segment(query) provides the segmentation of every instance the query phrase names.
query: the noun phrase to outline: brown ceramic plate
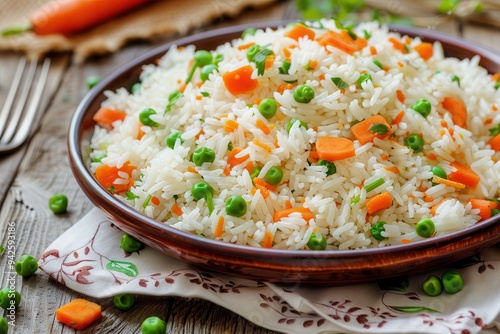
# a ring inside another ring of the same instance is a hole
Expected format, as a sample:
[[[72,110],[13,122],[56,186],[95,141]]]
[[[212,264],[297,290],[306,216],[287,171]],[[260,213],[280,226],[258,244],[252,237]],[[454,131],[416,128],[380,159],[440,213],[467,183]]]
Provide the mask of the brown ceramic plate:
[[[460,260],[500,241],[500,217],[491,218],[461,231],[405,245],[359,250],[335,251],[293,251],[253,248],[202,238],[165,225],[142,214],[115,198],[98,184],[86,165],[90,138],[95,124],[91,118],[105,98],[103,92],[123,87],[130,88],[138,79],[142,66],[153,62],[164,54],[172,44],[181,45],[195,44],[198,49],[213,49],[218,45],[241,36],[241,32],[249,26],[236,26],[190,36],[162,46],[128,63],[108,76],[85,97],[78,107],[70,125],[69,138],[69,154],[74,175],[85,193],[95,204],[116,220],[116,225],[125,232],[168,255],[208,269],[252,279],[279,282],[294,282],[333,285],[367,282],[399,275],[419,273]],[[500,72],[500,55],[479,45],[442,33],[405,27],[392,27],[404,35],[418,36],[427,41],[440,41],[448,57],[467,58],[477,55],[481,55],[481,65],[491,72]],[[253,26],[258,28],[283,26],[287,22],[273,22]]]

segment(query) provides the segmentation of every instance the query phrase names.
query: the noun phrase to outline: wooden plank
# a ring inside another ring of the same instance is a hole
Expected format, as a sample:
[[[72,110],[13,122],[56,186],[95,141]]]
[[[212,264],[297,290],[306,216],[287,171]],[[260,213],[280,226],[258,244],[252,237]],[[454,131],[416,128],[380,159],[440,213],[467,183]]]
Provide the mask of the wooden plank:
[[[500,35],[497,30],[493,30],[487,26],[474,24],[465,24],[463,31],[463,37],[470,40],[484,45],[495,50],[500,51]]]

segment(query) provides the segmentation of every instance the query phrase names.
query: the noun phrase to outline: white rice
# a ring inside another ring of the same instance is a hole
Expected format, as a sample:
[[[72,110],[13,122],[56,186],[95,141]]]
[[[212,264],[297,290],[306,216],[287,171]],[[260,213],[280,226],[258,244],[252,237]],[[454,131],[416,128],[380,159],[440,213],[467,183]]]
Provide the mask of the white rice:
[[[120,168],[126,164],[138,167],[131,174],[121,171],[114,185],[126,184],[133,179],[130,191],[136,198],[128,199],[124,191],[114,195],[136,209],[173,227],[208,238],[261,248],[267,235],[273,237],[273,249],[308,249],[307,243],[312,234],[322,234],[327,240],[327,249],[354,249],[393,245],[422,239],[415,231],[416,222],[430,217],[436,225],[436,236],[476,225],[480,217],[467,201],[472,198],[492,198],[498,196],[500,183],[500,155],[489,147],[489,129],[500,122],[500,93],[494,90],[491,75],[478,65],[479,57],[462,60],[445,58],[440,44],[435,42],[433,56],[425,62],[413,48],[422,42],[418,37],[408,40],[409,53],[397,51],[388,40],[390,36],[406,42],[406,36],[401,36],[375,23],[362,23],[353,30],[360,36],[369,31],[368,46],[350,55],[332,46],[325,47],[307,37],[296,40],[283,36],[290,28],[258,30],[254,35],[228,42],[211,52],[225,56],[207,82],[201,83],[198,70],[171,111],[164,113],[169,94],[179,89],[186,78],[195,50],[192,46],[171,48],[158,64],[145,66],[141,75],[141,88],[133,94],[125,88],[106,93],[105,107],[126,112],[125,120],[115,122],[110,130],[97,126],[93,137],[91,158],[106,155],[100,162],[90,162],[92,172],[102,163]],[[234,96],[224,87],[223,74],[249,64],[245,50],[237,47],[253,42],[269,47],[275,54],[274,64],[259,76],[253,62],[253,76],[260,83],[252,92]],[[355,157],[335,162],[336,174],[326,176],[326,168],[307,160],[316,140],[322,136],[345,137],[354,141]],[[393,140],[377,139],[363,146],[351,135],[351,124],[377,114],[382,115],[390,124],[401,111],[405,113],[403,120],[391,128]],[[443,184],[433,185],[431,167],[437,165],[449,173],[454,170],[449,163],[455,160],[470,166],[482,179],[476,189],[459,189]],[[255,187],[246,166],[249,161],[263,168],[257,177],[262,178],[272,166],[282,166],[285,179],[267,196]],[[440,103],[447,96],[463,99],[468,111],[467,128],[458,127]],[[214,188],[214,212],[209,216],[206,200],[195,201],[191,193],[192,185],[203,180]],[[315,90],[315,98],[308,104],[295,102],[291,89],[277,90],[286,81],[293,85],[308,84]],[[368,216],[365,204],[368,199],[385,191],[392,195],[393,204],[388,208]],[[226,215],[225,201],[233,195],[243,196],[249,208],[241,218]],[[279,104],[277,115],[268,120],[258,112],[256,101],[272,96]],[[189,157],[200,146],[215,150],[216,161],[196,167]],[[300,213],[294,213],[275,222],[272,214],[288,206],[309,208],[315,217],[307,222]],[[402,144],[408,133],[420,133],[426,142],[423,151],[417,154]],[[249,160],[229,170],[227,161],[230,146],[244,148],[239,156],[249,155]],[[426,119],[409,107],[421,97],[432,103],[432,113]],[[160,126],[143,126],[138,115],[146,108],[153,108],[158,113],[150,118]],[[378,221],[386,222],[381,242],[371,236],[370,227]],[[166,139],[172,131],[181,131],[183,143],[178,142],[173,149],[166,147]],[[290,74],[280,74],[278,69],[286,57],[284,49],[289,51]],[[386,180],[383,184],[367,193],[363,186],[379,178]],[[295,122],[288,133],[284,128],[292,117],[307,122],[308,130]],[[365,71],[373,78],[360,89],[355,82]],[[331,81],[332,77],[340,77],[350,86],[342,91]],[[237,121],[238,127],[233,133],[224,129],[227,120]],[[271,129],[271,134],[264,134],[256,124],[259,119]],[[323,20],[322,26],[338,32],[333,21]],[[222,234],[215,236],[221,216],[225,218]],[[404,92],[405,100],[402,104],[396,96],[397,89]],[[175,203],[182,211],[181,216],[171,210]],[[319,64],[313,69],[306,69],[313,59]],[[314,33],[319,37],[326,29],[317,27]],[[373,63],[374,58],[384,65],[383,71]],[[453,74],[460,78],[460,85],[450,79]],[[441,202],[433,217],[430,208]],[[377,53],[373,56],[369,46],[376,48]],[[447,129],[440,124],[443,120],[449,125]],[[359,202],[351,202],[358,195]]]

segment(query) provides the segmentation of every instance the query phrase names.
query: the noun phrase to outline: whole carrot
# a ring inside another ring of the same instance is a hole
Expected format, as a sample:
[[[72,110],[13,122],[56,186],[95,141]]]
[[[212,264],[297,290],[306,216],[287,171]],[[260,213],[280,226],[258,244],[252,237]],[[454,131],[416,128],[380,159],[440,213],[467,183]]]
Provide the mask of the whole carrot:
[[[27,31],[32,31],[38,35],[48,35],[53,34],[72,35],[94,27],[99,24],[103,23],[119,15],[145,4],[150,3],[155,0],[56,0],[52,0],[34,12],[31,16],[29,26],[21,26],[8,28],[2,31],[3,36],[15,35]]]

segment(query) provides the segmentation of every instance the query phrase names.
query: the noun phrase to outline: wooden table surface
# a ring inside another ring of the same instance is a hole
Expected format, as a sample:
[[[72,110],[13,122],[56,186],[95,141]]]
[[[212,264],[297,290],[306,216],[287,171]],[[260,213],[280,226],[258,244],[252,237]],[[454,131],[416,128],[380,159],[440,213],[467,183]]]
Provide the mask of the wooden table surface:
[[[67,153],[66,140],[69,124],[74,110],[87,91],[85,80],[90,75],[103,76],[129,60],[159,45],[174,39],[179,36],[170,36],[147,43],[135,43],[114,54],[91,59],[82,64],[74,64],[68,55],[53,57],[49,80],[40,109],[45,110],[31,140],[20,149],[7,155],[0,156],[0,244],[7,244],[7,225],[11,222],[16,223],[15,242],[17,256],[27,253],[38,256],[61,234],[86,214],[93,206],[79,188],[70,170]],[[234,313],[208,301],[175,297],[159,298],[140,296],[134,310],[124,313],[115,308],[111,299],[96,300],[103,308],[103,318],[84,333],[140,333],[140,323],[147,317],[155,315],[166,320],[168,333],[273,333],[255,325]],[[23,302],[16,314],[15,330],[9,333],[76,333],[55,320],[55,309],[75,298],[80,296],[39,272],[29,279],[16,278],[16,286],[23,296]],[[236,19],[222,18],[196,31],[244,23],[284,19],[294,19],[299,17],[293,1],[279,1],[267,8],[258,10],[247,10]],[[461,36],[500,50],[500,31],[484,26],[449,22],[430,28]],[[12,53],[0,53],[0,100],[2,105],[6,97],[19,56]],[[70,205],[68,214],[56,216],[48,208],[47,202],[50,196],[56,193],[65,193],[69,199]],[[7,258],[5,254],[0,260],[0,287],[6,286],[9,275],[7,269]]]

